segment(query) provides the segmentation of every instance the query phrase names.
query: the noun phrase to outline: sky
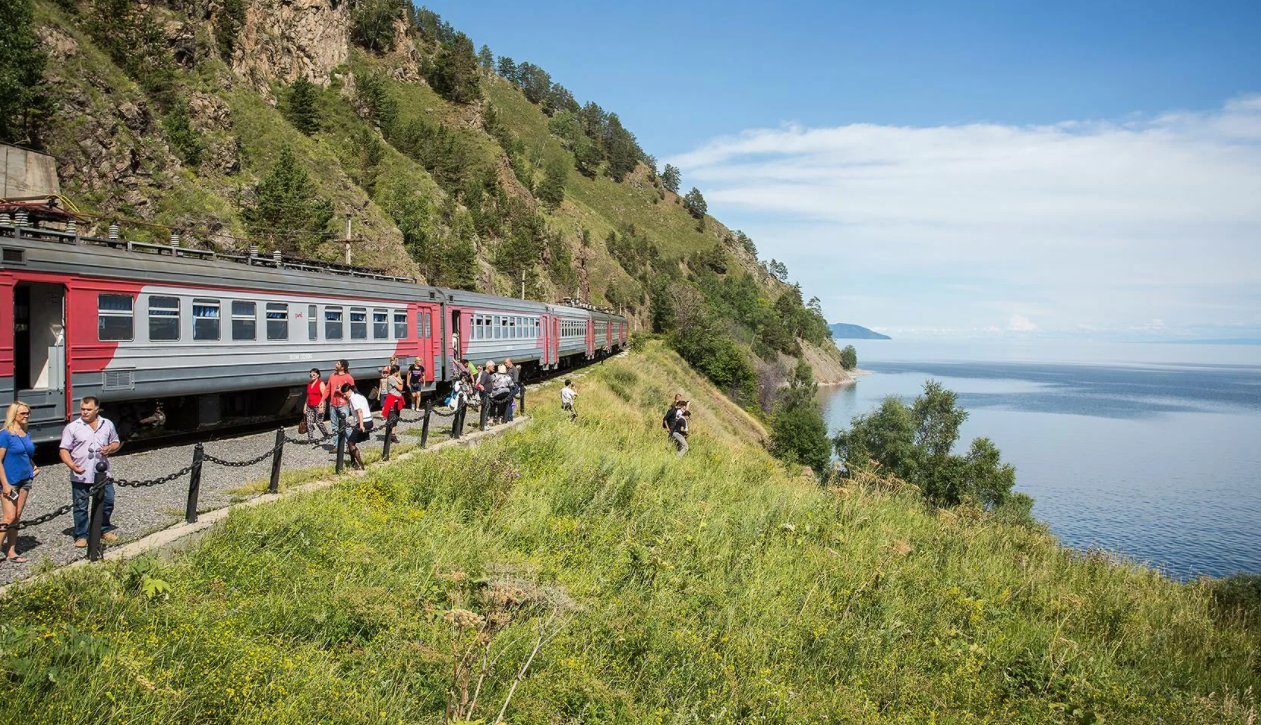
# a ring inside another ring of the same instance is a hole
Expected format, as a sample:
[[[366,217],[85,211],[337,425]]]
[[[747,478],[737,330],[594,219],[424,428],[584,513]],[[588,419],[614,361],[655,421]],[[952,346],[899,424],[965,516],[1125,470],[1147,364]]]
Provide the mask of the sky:
[[[807,297],[819,296],[829,320],[858,323],[903,337],[1087,336],[1122,339],[1261,338],[1261,40],[1261,2],[787,2],[774,6],[754,2],[520,3],[485,0],[477,3],[434,2],[428,6],[496,54],[535,62],[576,95],[617,113],[647,152],[682,169],[683,188],[700,187],[713,217],[752,236],[762,257],[783,260]]]

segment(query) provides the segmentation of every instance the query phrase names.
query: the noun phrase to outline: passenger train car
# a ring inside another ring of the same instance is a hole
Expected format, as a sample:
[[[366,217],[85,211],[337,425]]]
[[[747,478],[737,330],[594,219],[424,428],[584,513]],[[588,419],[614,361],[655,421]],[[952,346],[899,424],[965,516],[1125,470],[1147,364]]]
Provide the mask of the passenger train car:
[[[429,286],[363,269],[258,255],[228,255],[182,247],[82,237],[59,231],[0,225],[0,405],[17,398],[32,406],[31,431],[35,442],[55,441],[83,395],[95,395],[124,435],[194,430],[238,421],[298,413],[309,368],[316,367],[326,378],[335,359],[346,358],[360,387],[367,392],[378,383],[380,368],[394,355],[403,367],[416,360],[425,368],[427,392],[450,383],[457,357],[478,363],[510,357],[528,373],[565,367],[624,348],[629,332],[626,318],[589,308],[521,300]]]

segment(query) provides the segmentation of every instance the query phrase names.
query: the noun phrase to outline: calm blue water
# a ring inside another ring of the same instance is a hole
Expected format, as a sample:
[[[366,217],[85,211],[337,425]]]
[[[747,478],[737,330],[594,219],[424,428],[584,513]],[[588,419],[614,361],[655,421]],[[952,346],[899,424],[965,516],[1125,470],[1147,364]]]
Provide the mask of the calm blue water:
[[[961,433],[960,449],[978,435],[991,438],[1017,470],[1017,489],[1035,497],[1034,513],[1069,547],[1103,548],[1158,567],[1176,578],[1261,571],[1261,346],[1041,343],[995,344],[894,341],[840,341],[857,347],[860,368],[871,372],[852,387],[820,391],[826,418],[833,432],[848,426],[853,416],[869,412],[888,394],[911,400],[928,378],[941,381],[970,413]]]

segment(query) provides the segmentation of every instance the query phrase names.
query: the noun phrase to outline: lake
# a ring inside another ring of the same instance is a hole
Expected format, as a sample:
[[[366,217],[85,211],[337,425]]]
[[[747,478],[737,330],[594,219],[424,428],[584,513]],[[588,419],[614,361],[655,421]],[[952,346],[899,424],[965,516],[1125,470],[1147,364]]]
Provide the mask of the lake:
[[[1176,578],[1261,571],[1261,346],[1131,343],[1101,344],[1027,341],[1008,343],[840,340],[857,348],[860,368],[871,372],[851,387],[820,389],[825,418],[832,432],[848,427],[853,416],[870,412],[885,396],[896,395],[908,403],[931,378],[958,394],[959,405],[970,412],[958,442],[962,451],[975,436],[989,436],[1017,471],[1016,489],[1035,497],[1034,512],[1066,545],[1077,549],[1102,548],[1154,566]]]

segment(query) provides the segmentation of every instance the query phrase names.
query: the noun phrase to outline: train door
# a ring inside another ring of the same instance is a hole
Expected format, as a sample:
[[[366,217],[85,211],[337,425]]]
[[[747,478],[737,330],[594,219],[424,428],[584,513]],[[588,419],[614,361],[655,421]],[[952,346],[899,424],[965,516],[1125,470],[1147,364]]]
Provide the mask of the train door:
[[[465,343],[463,329],[461,322],[461,312],[458,308],[447,307],[448,318],[447,323],[447,339],[440,341],[443,347],[445,357],[449,360],[448,369],[455,370],[454,363],[459,360]]]
[[[422,305],[417,307],[416,312],[415,328],[417,339],[417,360],[425,368],[426,380],[440,380],[443,376],[442,371],[437,368],[446,361],[435,353],[441,350],[440,342],[441,331],[436,329],[434,323],[436,319],[437,307]]]
[[[14,376],[13,387],[15,398],[31,406],[30,424],[33,429],[64,426],[67,416],[68,391],[65,334],[66,287],[61,284],[18,281],[12,289],[13,299]]]
[[[551,357],[553,368],[559,364],[560,332],[561,324],[559,316],[552,316],[552,333],[551,337],[552,353]]]

